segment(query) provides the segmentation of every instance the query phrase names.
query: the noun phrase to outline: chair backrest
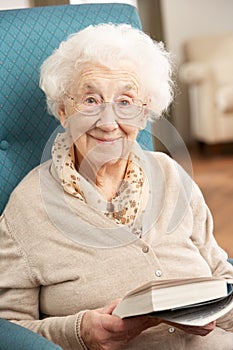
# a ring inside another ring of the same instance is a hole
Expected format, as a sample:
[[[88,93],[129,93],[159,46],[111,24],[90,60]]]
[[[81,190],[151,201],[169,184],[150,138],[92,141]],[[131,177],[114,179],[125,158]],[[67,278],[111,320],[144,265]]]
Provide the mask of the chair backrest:
[[[58,124],[55,118],[47,114],[44,96],[38,85],[40,67],[45,58],[49,56],[62,40],[66,39],[68,35],[80,30],[89,25],[109,22],[116,23],[126,23],[138,28],[142,28],[137,10],[133,5],[119,4],[89,4],[54,6],[5,11],[0,11],[0,31],[1,35],[0,46],[0,68],[1,72],[0,87],[0,104],[1,108],[0,121],[0,214],[4,208],[13,189],[28,172],[40,162],[44,146]],[[139,134],[139,139],[144,148],[153,149],[152,140],[148,131]]]

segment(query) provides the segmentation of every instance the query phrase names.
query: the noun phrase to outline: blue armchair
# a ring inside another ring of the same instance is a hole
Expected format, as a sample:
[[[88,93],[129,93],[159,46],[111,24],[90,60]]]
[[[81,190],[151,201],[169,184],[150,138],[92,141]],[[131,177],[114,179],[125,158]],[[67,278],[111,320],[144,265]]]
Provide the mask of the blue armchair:
[[[0,11],[0,33],[1,37],[0,44],[0,70],[1,74],[0,85],[0,105],[1,109],[0,116],[0,214],[2,213],[12,191],[20,181],[29,171],[40,163],[44,147],[58,125],[57,121],[46,112],[44,97],[39,88],[39,69],[42,63],[52,52],[68,35],[80,30],[89,25],[107,22],[118,23],[126,23],[138,28],[142,28],[136,7],[125,4],[83,4],[79,5],[52,6],[6,11]],[[53,350],[60,348],[39,335],[6,320],[0,319],[0,350]],[[144,148],[152,149],[152,140],[149,132],[144,131],[139,134],[140,142]]]

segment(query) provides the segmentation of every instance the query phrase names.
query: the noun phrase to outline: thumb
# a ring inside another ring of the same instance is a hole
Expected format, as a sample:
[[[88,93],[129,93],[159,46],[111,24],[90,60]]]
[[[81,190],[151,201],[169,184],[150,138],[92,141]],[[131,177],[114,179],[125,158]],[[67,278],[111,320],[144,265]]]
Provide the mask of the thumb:
[[[102,313],[105,314],[112,314],[112,313],[121,300],[120,298],[118,299],[116,299],[109,304],[104,307],[98,310]]]

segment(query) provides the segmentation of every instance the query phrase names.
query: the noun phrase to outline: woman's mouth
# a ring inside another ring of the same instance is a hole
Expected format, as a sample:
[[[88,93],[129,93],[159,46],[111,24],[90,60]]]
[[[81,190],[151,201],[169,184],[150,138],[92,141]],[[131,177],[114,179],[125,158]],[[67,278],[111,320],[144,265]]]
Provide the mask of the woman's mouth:
[[[115,144],[117,142],[121,139],[121,137],[111,138],[107,138],[97,137],[90,135],[88,135],[92,138],[98,143],[103,144],[109,145],[111,144]]]

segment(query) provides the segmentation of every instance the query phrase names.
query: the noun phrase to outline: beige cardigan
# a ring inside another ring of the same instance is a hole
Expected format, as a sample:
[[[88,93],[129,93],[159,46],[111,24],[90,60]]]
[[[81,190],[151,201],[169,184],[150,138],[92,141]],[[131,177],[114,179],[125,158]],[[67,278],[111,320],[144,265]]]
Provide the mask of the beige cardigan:
[[[50,161],[35,169],[20,183],[12,195],[0,222],[0,316],[14,321],[39,333],[61,346],[66,350],[83,349],[76,334],[77,321],[81,316],[83,310],[101,307],[116,298],[122,297],[127,291],[151,279],[220,275],[227,278],[233,278],[233,267],[226,261],[227,255],[217,244],[212,233],[212,218],[197,185],[193,184],[190,193],[190,180],[169,157],[159,153],[145,152],[145,166],[147,170],[149,182],[153,189],[151,193],[151,201],[145,211],[144,234],[141,239],[137,239],[128,232],[106,218],[95,209],[64,193],[51,167]],[[146,331],[129,343],[125,349],[142,350],[147,349],[170,350],[195,349],[202,350],[233,350],[233,311],[218,321],[218,327],[206,337],[193,336],[163,324]]]

